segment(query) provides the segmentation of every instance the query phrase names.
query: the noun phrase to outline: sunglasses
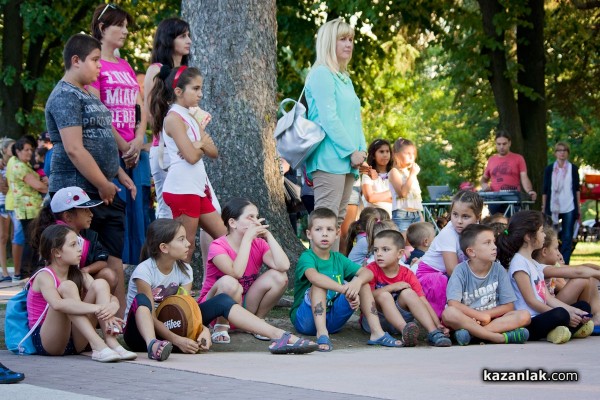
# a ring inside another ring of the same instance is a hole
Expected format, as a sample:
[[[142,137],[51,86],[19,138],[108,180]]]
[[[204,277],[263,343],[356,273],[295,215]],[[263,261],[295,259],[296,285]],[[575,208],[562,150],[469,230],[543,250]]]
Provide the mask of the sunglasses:
[[[118,9],[117,8],[117,6],[113,4],[107,4],[97,19],[99,22],[103,16],[108,9],[110,8],[114,10]]]

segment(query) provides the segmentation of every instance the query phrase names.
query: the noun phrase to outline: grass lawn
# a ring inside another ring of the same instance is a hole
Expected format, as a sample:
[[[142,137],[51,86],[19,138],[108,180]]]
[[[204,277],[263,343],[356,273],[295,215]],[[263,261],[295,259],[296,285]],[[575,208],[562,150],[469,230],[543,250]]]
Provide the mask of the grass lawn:
[[[583,263],[589,263],[600,264],[600,242],[579,242],[576,247],[571,257],[570,264],[575,265]]]

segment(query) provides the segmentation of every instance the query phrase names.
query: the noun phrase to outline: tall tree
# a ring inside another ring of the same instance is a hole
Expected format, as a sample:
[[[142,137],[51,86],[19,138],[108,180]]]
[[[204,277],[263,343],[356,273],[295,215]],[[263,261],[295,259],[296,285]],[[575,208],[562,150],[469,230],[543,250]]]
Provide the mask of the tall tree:
[[[276,118],[276,79],[277,29],[275,0],[258,0],[246,1],[230,0],[210,1],[182,0],[182,17],[189,22],[194,39],[191,64],[199,68],[204,78],[203,88],[204,96],[201,106],[214,116],[208,128],[218,146],[220,154],[218,160],[206,162],[209,175],[219,199],[224,203],[230,198],[240,196],[249,198],[267,219],[275,236],[287,252],[293,264],[304,247],[292,231],[284,204],[283,179],[281,174],[273,136]]]

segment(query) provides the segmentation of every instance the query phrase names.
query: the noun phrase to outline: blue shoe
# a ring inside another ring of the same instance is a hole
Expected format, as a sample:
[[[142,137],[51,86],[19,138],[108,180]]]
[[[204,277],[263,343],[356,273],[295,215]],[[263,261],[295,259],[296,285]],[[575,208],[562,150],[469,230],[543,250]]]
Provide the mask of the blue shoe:
[[[600,336],[600,325],[595,325],[591,336]]]
[[[25,377],[26,376],[22,373],[15,372],[9,369],[2,364],[0,362],[0,384],[7,384],[16,383],[22,381]]]
[[[456,341],[460,346],[464,346],[469,345],[471,340],[471,336],[469,332],[465,329],[459,329],[454,332],[454,336]]]
[[[505,339],[505,344],[522,344],[526,342],[529,338],[529,331],[525,328],[518,328],[507,332],[502,333]]]
[[[3,276],[0,278],[0,282],[12,281],[12,277],[9,275],[5,276]]]
[[[12,282],[18,282],[22,280],[22,275],[13,275],[12,278]]]

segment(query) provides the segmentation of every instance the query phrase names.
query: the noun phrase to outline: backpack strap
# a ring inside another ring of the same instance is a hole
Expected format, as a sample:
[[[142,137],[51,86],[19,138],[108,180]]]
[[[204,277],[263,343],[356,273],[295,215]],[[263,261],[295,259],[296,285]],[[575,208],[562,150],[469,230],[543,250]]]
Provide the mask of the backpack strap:
[[[44,318],[49,308],[48,302],[44,310],[36,322],[23,339],[19,342],[18,346],[19,354],[22,355],[25,349],[24,350],[23,344],[32,334],[40,324]],[[29,291],[31,284],[33,280],[38,274],[44,270],[51,274],[54,279],[56,289],[58,286],[58,282],[53,272],[49,268],[45,267],[36,272],[30,279],[23,289]]]

